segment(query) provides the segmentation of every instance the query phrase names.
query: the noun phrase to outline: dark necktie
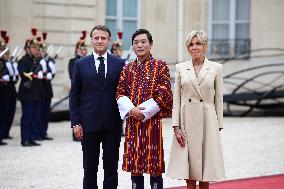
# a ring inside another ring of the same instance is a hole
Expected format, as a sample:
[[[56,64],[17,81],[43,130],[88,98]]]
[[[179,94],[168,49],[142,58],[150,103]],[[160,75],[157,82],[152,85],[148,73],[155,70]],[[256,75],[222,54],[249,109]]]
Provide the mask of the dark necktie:
[[[102,87],[103,87],[105,79],[105,71],[104,58],[102,57],[98,57],[98,58],[100,62],[98,69],[98,78],[99,86]]]

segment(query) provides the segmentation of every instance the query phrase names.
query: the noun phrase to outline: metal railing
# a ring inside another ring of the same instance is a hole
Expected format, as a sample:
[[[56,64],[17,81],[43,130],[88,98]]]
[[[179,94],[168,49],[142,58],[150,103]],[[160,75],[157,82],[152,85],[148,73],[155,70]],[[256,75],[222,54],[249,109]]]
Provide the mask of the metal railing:
[[[227,39],[214,39],[216,40],[211,40],[209,41],[208,52],[208,58],[211,59],[226,59],[234,57],[238,57],[240,55],[244,55],[246,56],[241,56],[242,59],[245,59],[250,58],[251,40],[249,39],[233,39],[235,40]]]

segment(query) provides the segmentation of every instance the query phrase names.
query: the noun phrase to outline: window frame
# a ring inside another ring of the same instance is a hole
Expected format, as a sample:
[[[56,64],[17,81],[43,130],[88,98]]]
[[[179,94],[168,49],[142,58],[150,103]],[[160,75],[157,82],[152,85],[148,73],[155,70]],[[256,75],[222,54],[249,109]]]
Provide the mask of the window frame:
[[[250,17],[247,19],[237,19],[237,13],[236,15],[237,7],[237,0],[228,0],[229,2],[229,18],[228,20],[220,21],[213,20],[213,16],[214,12],[213,13],[214,4],[213,6],[214,0],[208,0],[208,37],[210,41],[218,40],[222,41],[228,41],[229,49],[226,50],[232,54],[228,55],[230,56],[235,53],[230,50],[231,48],[235,48],[236,44],[238,40],[242,40],[237,38],[236,33],[237,24],[248,24],[249,26],[249,30],[250,33],[250,24],[251,24]],[[228,27],[228,38],[221,39],[217,39],[213,38],[213,26],[218,24],[226,24]],[[244,40],[248,41],[249,52],[250,50],[250,34],[249,32],[248,37]],[[208,54],[213,56],[214,59],[214,56],[211,48],[209,48]],[[251,3],[250,1],[250,5],[249,9],[251,10]],[[222,43],[221,41],[221,45],[222,47]],[[223,45],[225,44],[224,42]]]
[[[112,21],[116,21],[116,33],[114,34],[113,35],[112,40],[114,41],[118,40],[116,35],[117,33],[118,32],[123,32],[123,22],[126,21],[136,21],[136,29],[140,28],[140,16],[141,12],[140,10],[141,4],[141,0],[137,0],[137,16],[135,17],[129,17],[123,16],[123,0],[116,0],[117,2],[116,7],[116,11],[117,15],[115,16],[111,16],[107,15],[107,11],[106,10],[105,22],[106,20],[106,24],[108,20]],[[123,41],[127,38],[123,37]],[[127,40],[129,40],[128,38]],[[127,50],[126,48],[125,50]]]

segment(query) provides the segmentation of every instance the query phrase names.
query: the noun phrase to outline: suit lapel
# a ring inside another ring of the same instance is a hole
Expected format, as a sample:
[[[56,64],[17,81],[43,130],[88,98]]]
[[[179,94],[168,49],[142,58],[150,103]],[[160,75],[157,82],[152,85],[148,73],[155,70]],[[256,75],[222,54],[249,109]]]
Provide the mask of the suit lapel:
[[[106,77],[103,88],[105,88],[106,87],[108,82],[110,78],[111,73],[112,75],[113,64],[112,66],[113,63],[112,58],[108,53],[107,56],[107,72]]]
[[[95,74],[97,78],[96,65],[95,67],[95,62],[93,54],[92,53],[89,57],[88,55],[88,59],[87,62],[89,66],[91,72],[92,70]]]
[[[188,61],[188,62],[185,63],[187,64],[184,64],[188,74],[193,84],[193,85],[195,88],[200,97],[202,98],[202,97],[199,86],[197,80],[195,72],[193,66],[192,61]]]
[[[100,88],[97,81],[98,81],[98,74],[96,69],[95,62],[93,54],[92,54],[88,56],[86,62],[84,63],[88,64],[88,71],[92,74],[93,78],[92,76],[93,80],[91,81],[94,82],[94,86],[95,84],[96,88]]]

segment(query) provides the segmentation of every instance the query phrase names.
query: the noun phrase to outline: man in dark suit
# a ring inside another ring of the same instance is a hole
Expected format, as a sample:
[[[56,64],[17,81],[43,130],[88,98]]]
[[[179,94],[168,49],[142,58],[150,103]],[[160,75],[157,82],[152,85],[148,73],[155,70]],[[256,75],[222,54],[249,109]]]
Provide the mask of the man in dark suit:
[[[103,189],[116,189],[118,184],[118,174],[117,170],[118,166],[121,129],[121,121],[118,108],[115,97],[118,82],[121,71],[124,65],[124,61],[108,53],[107,49],[111,40],[111,32],[106,26],[98,25],[92,29],[90,34],[93,50],[92,54],[76,61],[74,68],[70,94],[69,108],[70,108],[71,127],[72,127],[76,137],[82,140],[83,162],[84,174],[83,189],[97,189],[97,175],[100,152],[100,143],[102,143],[103,155],[104,180],[103,185]]]

